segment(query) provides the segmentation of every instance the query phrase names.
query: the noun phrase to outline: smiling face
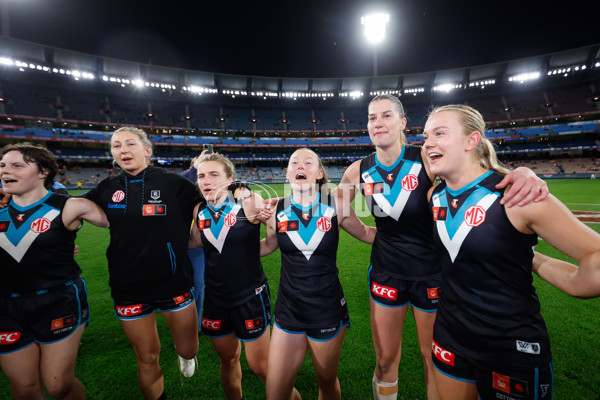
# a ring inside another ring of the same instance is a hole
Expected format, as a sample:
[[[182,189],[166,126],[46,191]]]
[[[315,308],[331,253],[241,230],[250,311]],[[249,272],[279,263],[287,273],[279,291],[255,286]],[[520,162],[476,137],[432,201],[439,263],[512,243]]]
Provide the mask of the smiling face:
[[[48,174],[47,171],[40,171],[38,167],[35,163],[29,163],[25,161],[23,154],[19,151],[9,151],[4,155],[0,161],[0,177],[5,192],[12,195],[22,195],[32,190],[44,188],[44,180]]]
[[[289,161],[286,176],[290,183],[293,190],[296,191],[306,191],[316,186],[318,180],[324,178],[324,173],[321,167],[319,159],[314,152],[307,150],[298,150],[292,154]]]
[[[441,111],[435,113],[430,116],[425,125],[424,133],[425,141],[424,145],[426,155],[430,164],[430,169],[432,173],[449,179],[462,175],[464,170],[468,168],[473,164],[478,165],[474,159],[474,149],[481,138],[481,134],[475,131],[465,135],[464,127],[457,112],[453,111]]]
[[[402,144],[403,140],[403,131],[406,126],[406,118],[400,115],[398,108],[391,100],[382,99],[371,102],[368,109],[368,130],[371,141],[376,146],[385,149],[395,145]]]
[[[227,176],[223,163],[216,161],[202,161],[197,168],[197,184],[202,194],[207,201],[212,204],[220,203],[223,197],[227,195],[228,191],[228,187],[233,183],[233,176]]]
[[[149,158],[151,154],[151,149],[144,145],[142,141],[138,135],[132,132],[123,130],[114,134],[111,139],[111,152],[114,159],[123,170],[132,175],[136,175],[142,171],[147,167]]]

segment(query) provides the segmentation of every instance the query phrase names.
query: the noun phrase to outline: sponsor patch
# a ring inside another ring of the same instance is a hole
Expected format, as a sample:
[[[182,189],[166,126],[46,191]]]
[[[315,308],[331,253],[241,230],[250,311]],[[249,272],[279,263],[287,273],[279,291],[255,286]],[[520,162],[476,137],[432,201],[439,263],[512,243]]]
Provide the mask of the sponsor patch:
[[[427,290],[427,294],[429,299],[437,299],[439,296],[439,288],[428,288]]]
[[[124,306],[118,306],[116,307],[116,311],[119,316],[128,317],[130,317],[138,315],[142,313],[142,306],[143,305],[139,304],[138,305]]]
[[[540,347],[539,343],[532,343],[524,341],[518,340],[516,340],[516,347],[517,351],[525,353],[539,355],[541,351],[541,347]]]
[[[493,379],[493,388],[519,397],[524,397],[528,396],[528,382],[497,373],[492,371]]]
[[[125,194],[123,190],[118,190],[114,192],[111,198],[111,200],[115,203],[121,202],[125,198]]]
[[[486,212],[483,207],[479,205],[475,205],[468,208],[465,214],[464,220],[467,225],[472,227],[476,227],[482,224],[485,220],[486,216]]]
[[[159,216],[166,215],[166,205],[160,204],[145,204],[142,208],[142,212],[143,216]]]
[[[436,340],[432,340],[432,350],[435,357],[440,361],[451,366],[455,366],[455,355],[451,352],[438,345],[435,341]]]
[[[30,227],[31,231],[35,232],[36,233],[41,233],[45,232],[50,228],[51,222],[49,219],[45,218],[37,218],[32,222]]]
[[[401,186],[403,190],[408,191],[414,191],[418,186],[418,179],[416,175],[412,174],[407,174],[401,181]]]
[[[372,293],[380,297],[386,298],[392,300],[397,300],[397,289],[380,285],[376,283],[372,283],[371,289]]]
[[[232,227],[237,222],[237,218],[235,214],[231,213],[229,213],[225,216],[224,221],[225,226],[230,227]]]
[[[219,330],[221,326],[221,320],[213,320],[202,317],[202,326],[207,329],[212,330]]]
[[[22,333],[18,331],[15,331],[11,332],[0,332],[0,345],[8,345],[12,344],[16,342],[20,339],[21,334]]]
[[[317,221],[316,225],[319,230],[323,232],[326,232],[330,230],[332,225],[331,220],[330,218],[326,217],[320,217]]]

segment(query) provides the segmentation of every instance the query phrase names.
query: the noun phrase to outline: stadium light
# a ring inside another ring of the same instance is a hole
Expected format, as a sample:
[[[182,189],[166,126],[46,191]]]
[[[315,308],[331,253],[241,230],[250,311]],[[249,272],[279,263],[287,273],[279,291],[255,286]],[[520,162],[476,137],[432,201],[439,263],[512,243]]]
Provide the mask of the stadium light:
[[[376,13],[361,17],[361,22],[364,27],[364,32],[367,40],[373,47],[373,75],[377,77],[377,46],[385,39],[385,28],[390,19],[389,14],[385,13]]]

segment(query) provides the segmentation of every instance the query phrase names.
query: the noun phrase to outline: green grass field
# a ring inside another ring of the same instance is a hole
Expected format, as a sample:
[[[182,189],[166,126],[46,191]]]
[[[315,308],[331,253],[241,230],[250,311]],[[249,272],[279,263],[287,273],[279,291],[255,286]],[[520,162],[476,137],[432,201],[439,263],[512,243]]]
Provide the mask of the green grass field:
[[[91,322],[83,337],[75,373],[85,385],[88,399],[142,399],[136,383],[136,363],[132,349],[122,333],[119,323],[113,311],[109,288],[105,252],[108,241],[108,231],[85,224],[77,238],[81,253],[77,257],[87,283],[91,310]],[[552,343],[554,357],[555,399],[583,400],[596,399],[600,393],[600,299],[584,300],[571,298],[535,277],[535,285],[542,304],[542,312],[546,320]],[[368,306],[369,295],[366,277],[371,246],[360,242],[341,231],[338,257],[340,277],[348,303],[352,326],[346,336],[339,369],[342,397],[346,399],[370,399],[375,357],[371,337]],[[199,369],[194,377],[184,380],[179,374],[176,355],[168,329],[162,318],[158,318],[162,344],[161,363],[165,377],[165,388],[170,399],[224,399],[219,380],[219,361],[207,338],[200,336]],[[399,380],[399,399],[425,399],[422,366],[418,348],[414,321],[409,312],[403,334],[403,351]],[[600,180],[552,180],[547,183],[553,193],[573,210],[600,211]],[[310,358],[308,356],[297,377],[296,385],[304,399],[317,399],[318,393]],[[244,399],[264,399],[264,388],[242,359]],[[278,251],[262,260],[272,291],[273,305],[276,299],[279,280],[280,257]],[[0,373],[0,399],[10,399],[8,384],[4,375]],[[537,250],[555,256],[560,255],[541,240]],[[257,189],[282,193],[282,184]],[[375,224],[371,216],[363,219],[369,225]],[[600,232],[600,225],[589,226]]]

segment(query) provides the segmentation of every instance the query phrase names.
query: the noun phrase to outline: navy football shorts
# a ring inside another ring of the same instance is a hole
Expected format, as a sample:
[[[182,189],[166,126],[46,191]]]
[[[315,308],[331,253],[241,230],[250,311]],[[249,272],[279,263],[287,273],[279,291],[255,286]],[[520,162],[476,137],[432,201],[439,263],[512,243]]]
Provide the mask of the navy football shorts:
[[[264,285],[260,288],[256,288],[258,293],[246,302],[236,306],[226,307],[219,305],[210,295],[206,295],[204,301],[201,321],[202,333],[209,337],[222,337],[235,333],[236,337],[243,341],[251,341],[260,337],[271,324],[271,303],[269,289],[268,285]]]
[[[89,308],[85,281],[79,277],[60,286],[29,294],[19,293],[12,293],[0,297],[0,354],[5,354],[19,350],[33,343],[47,344],[59,341],[69,336],[82,324],[87,324],[89,320]]]
[[[391,276],[386,273],[371,266],[369,269],[368,278],[370,294],[371,298],[379,305],[390,307],[402,307],[409,303],[416,309],[427,312],[433,312],[437,311],[439,299],[441,282],[441,277],[417,281],[411,280],[407,280]]]
[[[142,318],[151,314],[157,311],[164,312],[171,312],[180,310],[189,306],[194,302],[194,292],[192,287],[189,290],[175,297],[148,302],[134,301],[114,299],[114,304],[115,314],[122,320],[130,320]]]

